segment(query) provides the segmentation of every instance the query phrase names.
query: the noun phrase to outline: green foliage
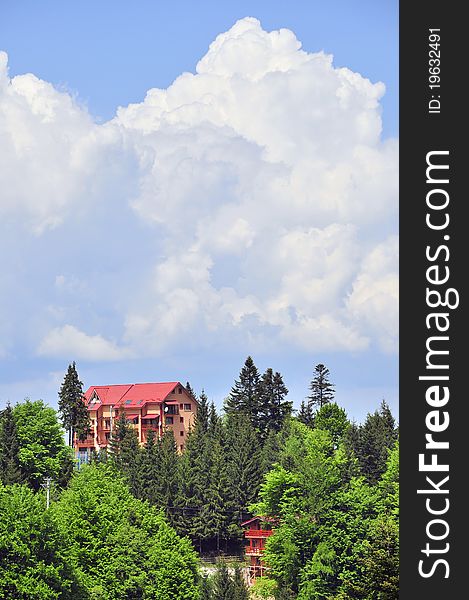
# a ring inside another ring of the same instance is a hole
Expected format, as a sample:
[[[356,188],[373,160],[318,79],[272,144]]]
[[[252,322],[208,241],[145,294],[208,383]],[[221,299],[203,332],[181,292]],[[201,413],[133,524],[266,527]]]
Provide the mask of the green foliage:
[[[235,383],[231,390],[230,394],[225,402],[225,411],[228,415],[241,412],[248,417],[255,430],[258,426],[258,419],[260,412],[260,400],[259,396],[260,378],[259,372],[251,356],[248,356],[240,373],[239,378]]]
[[[277,583],[276,597],[296,597],[300,600],[319,600],[331,598],[353,598],[390,600],[397,598],[398,558],[398,445],[390,452],[385,472],[377,485],[371,485],[362,477],[350,476],[354,458],[342,443],[349,428],[344,411],[331,404],[326,404],[318,413],[321,427],[312,430],[296,420],[290,423],[276,462],[266,476],[259,492],[259,501],[250,509],[255,513],[278,519],[273,535],[267,539],[263,560],[269,568],[269,578]]]
[[[249,600],[249,592],[245,582],[242,575],[242,572],[239,566],[236,565],[234,569],[233,582],[234,596],[234,600]]]
[[[6,485],[22,482],[23,478],[21,471],[19,457],[19,443],[17,433],[16,425],[10,404],[8,404],[5,410],[0,413],[0,480]]]
[[[330,371],[324,364],[316,364],[315,371],[315,375],[310,384],[310,390],[311,394],[308,398],[309,403],[312,407],[316,406],[320,409],[326,404],[332,401],[334,397],[334,385],[329,380]]]
[[[66,542],[50,512],[45,510],[45,499],[43,494],[34,493],[30,488],[24,485],[4,486],[0,485],[0,598],[6,600],[15,598],[26,600],[82,600],[84,591],[79,584],[70,562],[64,557]]]
[[[356,453],[362,473],[370,483],[376,483],[384,472],[386,468],[386,463],[389,451],[393,446],[397,438],[398,434],[394,419],[388,406],[384,400],[379,410],[372,414],[368,414],[365,423],[359,430],[358,443],[356,449]]]
[[[252,589],[252,595],[254,600],[271,600],[274,596],[278,590],[278,586],[277,582],[272,579],[265,577],[257,577],[251,589]]]
[[[230,577],[227,565],[223,562],[219,562],[217,565],[217,570],[213,578],[212,589],[212,596],[214,600],[236,600],[235,591],[236,593],[232,578]]]
[[[314,424],[314,411],[310,402],[306,402],[303,400],[300,405],[300,409],[298,412],[298,420],[302,423],[312,428]]]
[[[314,418],[314,428],[321,429],[327,431],[330,433],[334,446],[336,449],[341,441],[342,441],[350,426],[345,410],[339,407],[336,403],[331,402],[323,405],[317,412]]]
[[[71,475],[73,467],[73,452],[64,442],[62,429],[57,421],[56,413],[52,408],[45,406],[42,400],[34,401],[27,399],[22,403],[17,403],[13,409],[13,415],[16,425],[19,448],[18,454],[21,470],[25,479],[33,489],[38,490],[45,477],[50,477],[61,486],[66,485]]]
[[[193,600],[199,597],[197,558],[188,540],[179,538],[160,513],[149,505],[134,498],[130,493],[124,478],[110,465],[84,466],[74,477],[68,490],[63,493],[60,501],[52,505],[51,510],[62,534],[67,539],[66,557],[73,565],[79,581],[90,597],[105,600],[121,600],[147,598],[157,598],[161,600]]]
[[[260,466],[260,451],[256,433],[247,417],[241,413],[229,415],[226,422],[226,463],[228,502],[228,506],[232,515],[232,521],[230,529],[232,537],[241,536],[242,532],[239,526],[243,513],[256,499],[261,477]]]
[[[270,431],[279,432],[286,418],[291,414],[292,408],[292,402],[284,400],[288,393],[288,391],[279,372],[273,373],[272,369],[268,368],[259,381],[259,389],[258,393],[259,403],[258,425],[262,439],[266,438]]]
[[[75,432],[80,440],[85,439],[90,430],[89,414],[86,406],[84,402],[83,385],[78,376],[75,361],[69,366],[60,389],[58,406],[61,417],[62,425],[68,433],[69,438],[68,443],[72,446]]]

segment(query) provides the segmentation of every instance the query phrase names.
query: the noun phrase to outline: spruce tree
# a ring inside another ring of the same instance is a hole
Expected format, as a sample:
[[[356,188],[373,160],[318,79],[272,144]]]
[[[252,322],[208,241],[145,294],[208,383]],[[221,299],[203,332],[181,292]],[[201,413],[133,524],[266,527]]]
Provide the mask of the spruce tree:
[[[248,512],[248,508],[256,498],[261,480],[261,458],[257,435],[246,414],[229,414],[226,423],[226,460],[228,485],[227,490],[227,508],[231,515],[230,536],[235,538],[243,535],[239,525]]]
[[[362,473],[370,483],[376,483],[385,470],[388,457],[389,451],[394,445],[397,438],[397,431],[394,419],[388,406],[383,399],[379,410],[372,414],[368,414],[365,422],[360,429],[357,453],[357,457],[359,461]]]
[[[189,381],[187,381],[186,384],[185,388],[190,395],[195,399],[196,399],[196,395]]]
[[[139,474],[140,498],[148,501],[154,505],[161,506],[162,502],[160,491],[160,467],[161,441],[156,439],[156,435],[154,430],[150,430],[147,435],[146,443],[141,453],[140,469]]]
[[[129,428],[126,418],[125,412],[122,410],[116,425],[115,426],[110,440],[109,447],[109,451],[112,456],[114,461],[119,461],[120,448],[121,444],[125,437]]]
[[[229,574],[228,568],[224,562],[219,562],[217,565],[217,569],[213,579],[213,597],[217,600],[235,600],[235,590],[233,582]]]
[[[232,388],[229,396],[225,401],[225,411],[227,414],[241,412],[248,416],[254,428],[258,427],[259,414],[260,410],[260,400],[259,396],[260,390],[260,378],[258,370],[251,356],[248,356],[237,380]]]
[[[211,437],[218,438],[221,434],[221,422],[220,418],[217,413],[213,400],[210,405],[209,412],[208,432]]]
[[[21,471],[19,459],[19,445],[13,411],[9,403],[6,408],[0,413],[0,480],[6,485],[10,485],[22,482],[23,478]]]
[[[260,470],[262,475],[268,472],[278,460],[281,446],[279,433],[271,430],[268,434],[260,452]]]
[[[80,440],[84,440],[89,433],[90,429],[89,413],[84,401],[83,386],[82,382],[79,380],[75,362],[69,365],[69,366],[60,389],[58,406],[62,424],[65,429],[68,433],[68,439],[69,447],[73,445],[75,432]]]
[[[210,409],[207,395],[206,395],[204,390],[202,390],[199,400],[199,406],[197,412],[195,420],[195,428],[201,433],[205,433],[209,430]]]
[[[310,385],[311,394],[308,398],[310,406],[315,406],[320,409],[323,405],[332,401],[334,397],[334,385],[329,380],[330,371],[324,364],[319,363],[315,368],[315,375]]]
[[[285,400],[288,391],[279,372],[274,373],[270,367],[262,376],[259,386],[260,408],[259,423],[259,427],[262,439],[265,439],[269,431],[279,432],[285,420],[291,413],[292,407],[292,403]]]
[[[218,553],[220,550],[220,541],[227,539],[228,520],[226,510],[226,494],[228,485],[226,459],[220,439],[213,438],[208,440],[210,445],[209,449],[210,467],[208,482],[205,498],[200,516],[205,522],[205,537],[212,540]]]
[[[178,483],[178,464],[179,458],[175,441],[173,431],[168,429],[163,434],[161,441],[160,472],[161,476],[161,488],[162,508],[166,510],[166,515],[171,525],[175,525],[177,521],[177,515],[174,509],[177,505]]]
[[[314,426],[314,412],[310,403],[303,400],[301,403],[297,418],[301,422],[311,428]]]
[[[234,600],[249,600],[249,591],[243,578],[241,569],[237,565],[234,570],[233,582],[234,592]]]
[[[211,584],[209,579],[208,576],[204,575],[201,577],[200,588],[200,600],[213,600]]]

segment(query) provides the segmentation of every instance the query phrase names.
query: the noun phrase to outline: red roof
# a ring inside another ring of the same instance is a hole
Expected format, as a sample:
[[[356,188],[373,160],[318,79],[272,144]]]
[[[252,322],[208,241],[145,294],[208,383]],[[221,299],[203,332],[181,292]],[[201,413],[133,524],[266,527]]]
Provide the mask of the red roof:
[[[176,386],[181,385],[179,382],[165,382],[161,383],[150,383],[119,385],[101,386],[92,386],[85,392],[85,398],[89,409],[103,405],[123,406],[125,408],[137,408],[151,402],[160,403],[174,390]],[[95,391],[99,401],[94,405],[90,406],[90,401]]]
[[[266,516],[256,516],[252,518],[242,523],[241,522],[241,526],[245,526],[252,523],[253,522],[260,521],[270,523],[276,523],[276,519]]]

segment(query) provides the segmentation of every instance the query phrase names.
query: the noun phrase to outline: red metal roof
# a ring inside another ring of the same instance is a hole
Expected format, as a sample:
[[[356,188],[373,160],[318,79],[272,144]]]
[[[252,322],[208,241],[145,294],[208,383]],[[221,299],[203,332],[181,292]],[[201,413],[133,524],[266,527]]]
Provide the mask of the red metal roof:
[[[260,521],[269,523],[273,523],[273,524],[277,522],[275,518],[264,516],[256,516],[252,518],[240,524],[242,525],[240,526],[244,526],[256,521]]]
[[[89,409],[102,405],[124,406],[126,408],[137,408],[149,403],[161,403],[174,390],[176,386],[181,385],[179,382],[165,382],[161,383],[149,383],[120,385],[98,386],[92,386],[85,392],[85,398]],[[94,391],[101,402],[94,405],[88,405]]]

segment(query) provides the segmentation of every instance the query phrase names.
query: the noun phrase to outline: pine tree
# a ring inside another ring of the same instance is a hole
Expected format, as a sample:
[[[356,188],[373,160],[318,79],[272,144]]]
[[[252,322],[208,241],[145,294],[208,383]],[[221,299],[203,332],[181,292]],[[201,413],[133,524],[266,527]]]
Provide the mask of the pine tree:
[[[213,579],[213,597],[217,600],[236,600],[235,595],[235,590],[233,582],[229,574],[228,568],[224,562],[219,562],[217,565],[217,569]]]
[[[265,474],[272,469],[274,463],[278,461],[281,446],[280,441],[280,437],[278,433],[272,430],[268,434],[260,452],[260,468],[261,474]]]
[[[298,420],[309,427],[313,428],[314,424],[314,412],[310,403],[310,402],[306,403],[303,399],[300,406],[300,410],[298,412]]]
[[[84,401],[83,388],[83,383],[79,380],[74,361],[68,368],[59,392],[59,400],[58,405],[62,424],[68,433],[69,443],[69,447],[73,444],[75,432],[80,440],[84,440],[90,431],[90,424],[88,411]]]
[[[395,426],[395,422],[388,405],[383,399],[380,409],[373,414],[368,414],[365,422],[360,429],[359,434],[357,457],[359,461],[362,473],[370,483],[375,483],[385,471],[389,451],[393,446],[397,438],[397,430]]]
[[[241,412],[247,415],[251,422],[254,428],[258,428],[258,423],[260,408],[259,388],[260,382],[260,378],[258,370],[252,358],[248,356],[237,380],[232,388],[229,396],[225,401],[225,411],[227,414]]]
[[[249,600],[249,591],[243,578],[241,570],[239,566],[235,566],[233,581],[234,595],[234,600]]]
[[[190,395],[195,399],[196,399],[196,395],[194,391],[189,382],[187,380],[185,388]]]
[[[323,405],[332,401],[334,397],[334,385],[329,380],[330,373],[328,368],[326,368],[322,363],[315,366],[315,376],[311,382],[310,387],[311,394],[308,398],[310,406],[316,406],[320,409]]]
[[[6,485],[10,485],[22,482],[23,478],[20,467],[19,456],[19,444],[17,434],[16,426],[11,406],[7,403],[7,407],[0,413],[0,480]]]
[[[221,425],[221,421],[217,413],[213,400],[210,405],[209,413],[209,417],[208,430],[209,435],[215,438],[219,437],[221,435],[220,430]]]
[[[211,585],[208,577],[204,575],[201,577],[200,590],[200,600],[213,600],[212,591]]]
[[[111,437],[109,445],[109,451],[115,461],[119,461],[120,448],[121,444],[125,437],[129,428],[126,418],[125,412],[121,411],[120,415]]]
[[[146,443],[141,453],[141,457],[139,475],[139,498],[146,500],[155,505],[161,506],[162,502],[160,495],[160,465],[161,443],[156,437],[155,430],[150,430],[147,435]]]
[[[270,367],[262,376],[259,387],[260,393],[260,415],[259,420],[261,436],[264,440],[270,430],[277,432],[280,431],[285,420],[291,413],[292,407],[292,403],[285,400],[288,391],[279,372],[274,373]]]
[[[161,478],[161,490],[162,506],[165,510],[170,524],[174,526],[177,521],[177,515],[173,508],[177,505],[178,485],[178,464],[179,458],[175,441],[173,431],[168,429],[163,434],[161,441],[160,472]]]
[[[196,416],[195,421],[195,428],[202,433],[206,433],[209,429],[210,409],[208,399],[206,395],[204,390],[202,390],[199,400],[199,405]]]
[[[228,484],[226,459],[220,439],[212,438],[208,440],[210,445],[209,449],[210,467],[207,490],[201,513],[201,518],[205,520],[206,538],[214,540],[216,547],[218,553],[220,549],[220,541],[227,538],[228,519],[226,512],[226,495]]]
[[[235,538],[242,535],[239,525],[248,512],[248,508],[256,498],[261,479],[261,459],[257,435],[246,414],[229,414],[226,424],[226,463],[228,483],[227,490],[227,510],[231,513],[230,537]]]

